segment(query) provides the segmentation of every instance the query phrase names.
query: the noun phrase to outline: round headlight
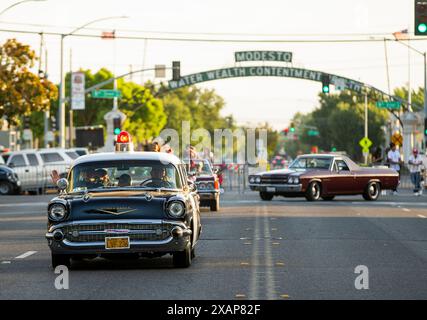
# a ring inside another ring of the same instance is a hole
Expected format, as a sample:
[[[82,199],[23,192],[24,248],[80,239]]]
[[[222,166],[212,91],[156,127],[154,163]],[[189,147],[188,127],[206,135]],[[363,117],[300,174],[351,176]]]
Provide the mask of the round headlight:
[[[290,183],[290,184],[294,183],[294,179],[295,178],[291,177],[288,179],[288,183]]]
[[[204,183],[200,183],[197,185],[197,189],[202,190],[206,189],[206,185]]]
[[[255,178],[255,181],[256,183],[260,183],[261,181],[261,176],[260,178],[259,176]]]
[[[250,177],[249,180],[250,183],[254,183],[255,182],[255,178],[254,177]]]
[[[66,209],[64,205],[58,203],[50,206],[49,211],[49,218],[55,221],[60,221],[65,218],[66,214]]]
[[[181,217],[185,212],[184,204],[182,202],[178,201],[174,201],[170,203],[168,207],[168,213],[173,217]]]
[[[294,178],[294,183],[297,184],[299,183],[299,178],[297,177]]]

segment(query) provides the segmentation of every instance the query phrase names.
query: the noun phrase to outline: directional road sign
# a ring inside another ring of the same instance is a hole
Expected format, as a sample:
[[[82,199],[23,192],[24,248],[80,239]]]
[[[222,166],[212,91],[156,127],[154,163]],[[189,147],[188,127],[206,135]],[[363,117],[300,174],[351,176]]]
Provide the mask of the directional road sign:
[[[373,143],[372,142],[368,137],[366,137],[362,138],[359,142],[359,144],[362,148],[363,152],[367,152],[369,151],[369,147],[371,147]]]
[[[395,109],[399,110],[401,106],[401,102],[399,101],[377,101],[376,105],[377,105],[378,108]]]
[[[391,142],[393,143],[397,146],[402,146],[403,144],[403,139],[402,135],[398,132],[395,132],[391,138]]]
[[[103,89],[101,90],[95,90],[91,92],[92,98],[99,98],[110,99],[117,98],[121,97],[121,92],[118,90],[109,90]]]

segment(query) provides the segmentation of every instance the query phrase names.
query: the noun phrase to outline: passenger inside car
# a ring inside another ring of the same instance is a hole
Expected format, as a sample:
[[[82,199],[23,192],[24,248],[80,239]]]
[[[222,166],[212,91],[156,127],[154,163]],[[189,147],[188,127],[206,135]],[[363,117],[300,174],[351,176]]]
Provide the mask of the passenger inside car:
[[[121,174],[118,181],[118,186],[121,187],[131,186],[132,182],[131,176],[128,174]]]

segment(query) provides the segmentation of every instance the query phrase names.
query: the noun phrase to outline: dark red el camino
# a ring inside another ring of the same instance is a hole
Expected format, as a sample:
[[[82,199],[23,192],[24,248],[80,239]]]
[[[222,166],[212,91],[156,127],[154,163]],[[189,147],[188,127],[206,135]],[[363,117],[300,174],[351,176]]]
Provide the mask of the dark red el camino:
[[[291,164],[288,169],[275,170],[252,175],[249,176],[249,185],[251,189],[260,193],[260,197],[264,200],[271,200],[274,196],[295,197],[304,197],[311,202],[321,198],[324,200],[331,200],[338,195],[362,195],[365,200],[377,200],[380,194],[381,190],[397,188],[398,182],[398,173],[394,170],[386,168],[385,169],[360,167],[346,156],[326,154],[299,155]]]

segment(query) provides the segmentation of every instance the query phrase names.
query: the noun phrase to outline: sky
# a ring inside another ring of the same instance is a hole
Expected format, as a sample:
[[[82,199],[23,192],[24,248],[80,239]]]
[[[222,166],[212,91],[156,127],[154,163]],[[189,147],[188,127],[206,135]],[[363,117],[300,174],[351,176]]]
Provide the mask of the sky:
[[[299,1],[277,0],[254,1],[250,0],[170,0],[123,0],[119,1],[103,0],[46,0],[38,2],[28,2],[17,6],[0,15],[0,42],[4,43],[7,38],[15,38],[39,52],[40,35],[16,33],[7,30],[66,33],[90,21],[101,18],[124,16],[128,17],[102,21],[92,24],[78,33],[100,35],[102,31],[116,30],[117,36],[132,36],[136,37],[259,40],[323,40],[346,39],[393,39],[392,32],[409,28],[409,32],[413,32],[413,0],[326,0],[322,1],[312,0]],[[91,69],[95,71],[102,67],[106,67],[118,74],[162,64],[170,66],[175,59],[181,61],[181,75],[225,67],[252,65],[273,65],[301,67],[335,74],[367,83],[388,93],[388,76],[391,89],[408,84],[409,78],[413,89],[422,86],[424,79],[422,56],[416,53],[409,54],[406,47],[396,42],[389,41],[385,46],[383,41],[347,43],[244,42],[207,42],[131,39],[103,40],[99,38],[75,37],[65,37],[65,70]],[[276,130],[286,128],[295,112],[307,113],[318,107],[318,94],[321,89],[321,83],[289,78],[247,77],[205,82],[197,85],[203,88],[213,89],[225,99],[226,105],[222,115],[232,114],[239,124],[255,124],[268,121]],[[233,52],[245,50],[266,50],[289,51],[293,53],[293,64],[266,62],[235,64]],[[50,80],[58,83],[60,60],[60,37],[55,35],[44,35],[44,42],[47,53],[47,67]],[[157,83],[162,79],[154,79],[154,73],[135,74],[131,80],[137,82],[151,80]],[[427,50],[427,40],[410,42],[413,47],[423,52]],[[0,11],[12,4],[18,0],[0,0]],[[389,77],[387,73],[385,54],[387,49]],[[172,76],[168,73],[165,82]]]

